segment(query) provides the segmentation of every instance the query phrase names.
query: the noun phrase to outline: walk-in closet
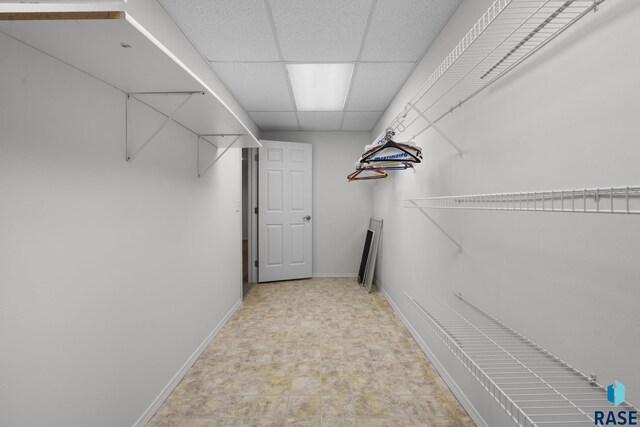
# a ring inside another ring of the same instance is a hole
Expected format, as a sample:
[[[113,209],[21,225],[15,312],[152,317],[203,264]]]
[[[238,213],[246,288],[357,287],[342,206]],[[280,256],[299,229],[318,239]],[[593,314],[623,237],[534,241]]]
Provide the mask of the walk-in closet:
[[[47,0],[32,2],[0,0],[0,426],[12,427],[276,427],[582,427],[638,424],[640,399],[640,167],[640,1],[629,0]]]

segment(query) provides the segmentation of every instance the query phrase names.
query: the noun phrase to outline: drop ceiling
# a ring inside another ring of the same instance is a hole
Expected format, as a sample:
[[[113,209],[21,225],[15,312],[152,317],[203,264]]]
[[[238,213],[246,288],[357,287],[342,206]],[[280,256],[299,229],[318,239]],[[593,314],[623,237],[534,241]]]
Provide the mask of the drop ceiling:
[[[371,130],[459,4],[462,0],[161,0],[176,22],[209,62],[214,70],[261,130]],[[343,111],[297,111],[285,63],[354,63],[355,67]]]

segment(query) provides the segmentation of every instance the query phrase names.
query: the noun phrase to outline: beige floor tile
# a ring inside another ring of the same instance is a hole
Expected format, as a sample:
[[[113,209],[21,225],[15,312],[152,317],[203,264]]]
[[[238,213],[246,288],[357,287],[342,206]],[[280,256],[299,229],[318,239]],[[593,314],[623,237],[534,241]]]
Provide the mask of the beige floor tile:
[[[320,394],[320,389],[321,381],[319,376],[314,376],[311,375],[307,376],[293,377],[292,382],[290,394],[296,396],[313,395]]]
[[[435,394],[438,389],[434,381],[430,377],[424,376],[418,377],[407,377],[407,385],[411,392],[415,395],[431,395]]]
[[[377,381],[379,385],[381,392],[388,395],[411,395],[412,391],[406,379],[402,377],[377,377]]]
[[[369,360],[366,360],[350,360],[347,362],[349,366],[349,375],[358,376],[376,376]]]
[[[432,427],[426,419],[414,418],[391,418],[391,423],[393,427]]]
[[[283,282],[257,285],[247,296],[242,306],[219,333],[148,424],[153,427],[256,426],[319,426],[321,422],[325,426],[422,426],[425,419],[432,419],[440,426],[474,426],[470,420],[386,301],[379,293],[369,294],[351,278],[316,278],[308,280]]]
[[[322,375],[325,377],[332,377],[345,376],[351,374],[351,363],[344,361],[323,361],[322,366]]]
[[[322,416],[322,427],[356,427],[356,422],[355,418],[329,418]]]
[[[361,376],[351,375],[349,379],[350,386],[353,394],[377,394],[381,393],[380,388],[376,379],[370,376]]]
[[[320,400],[318,396],[291,396],[288,403],[287,417],[299,419],[303,418],[320,417]]]
[[[226,408],[229,403],[229,398],[222,398],[217,396],[215,397],[205,397],[192,400],[186,407],[185,414],[191,416],[206,416],[211,417],[218,416]]]
[[[351,393],[351,389],[350,387],[348,378],[345,376],[332,376],[328,377],[322,377],[322,395],[347,395]]]
[[[290,376],[296,364],[292,362],[279,362],[277,363],[270,363],[258,365],[261,371],[264,375],[279,376]]]
[[[252,419],[250,422],[250,427],[283,427],[287,424],[285,419],[277,419],[261,418],[259,419]]]
[[[353,399],[355,411],[357,417],[369,417],[373,418],[378,417],[388,417],[388,412],[382,398],[376,395],[355,395]]]
[[[321,400],[321,411],[323,419],[351,418],[356,416],[353,401],[351,395],[345,395],[341,396],[335,395],[337,396],[323,396]]]
[[[463,419],[452,418],[446,417],[439,418],[434,418],[429,420],[429,427],[461,427],[476,426],[471,420],[467,418]],[[471,424],[467,424],[467,422],[471,422]]]
[[[288,395],[277,395],[275,396],[260,396],[257,400],[255,409],[253,416],[257,418],[283,418],[286,416],[288,400]]]
[[[357,427],[392,427],[391,422],[389,418],[369,418],[366,417],[362,418],[357,418],[356,423]]]
[[[270,395],[287,394],[291,391],[292,380],[290,377],[279,374],[267,374],[261,384],[260,389],[260,394],[265,395]]]
[[[306,418],[300,419],[292,418],[287,420],[286,425],[288,427],[321,427],[321,422],[319,418]]]
[[[250,418],[253,414],[255,410],[258,399],[258,397],[252,396],[231,396],[226,404],[216,411],[215,415],[222,417],[245,418]]]
[[[447,417],[450,415],[446,402],[443,402],[439,397],[432,395],[428,395],[424,396],[415,396],[418,405],[422,416],[429,419],[439,417]]]
[[[294,348],[278,348],[273,352],[272,359],[275,362],[295,362],[297,359],[297,350]]]
[[[299,362],[295,363],[291,372],[291,376],[316,376],[318,377],[322,375],[323,371],[323,365],[321,364],[309,362]]]
[[[233,418],[223,418],[216,420],[214,426],[217,427],[251,427],[251,419]]]
[[[421,408],[412,395],[390,395],[385,398],[385,403],[390,416],[393,417],[407,417],[412,418],[420,417],[422,414]]]

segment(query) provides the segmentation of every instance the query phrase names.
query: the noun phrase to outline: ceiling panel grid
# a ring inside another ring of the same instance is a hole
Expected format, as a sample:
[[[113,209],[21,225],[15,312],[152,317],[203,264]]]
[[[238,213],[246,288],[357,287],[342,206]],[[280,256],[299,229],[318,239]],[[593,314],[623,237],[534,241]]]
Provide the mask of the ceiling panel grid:
[[[292,111],[294,107],[287,85],[287,77],[280,63],[217,63],[213,65],[215,71],[245,109],[249,111]]]
[[[212,61],[275,61],[279,59],[264,0],[162,0],[166,8],[177,23],[206,58]]]
[[[459,4],[461,0],[234,0],[161,0],[185,33],[208,60],[221,79],[262,130],[371,130],[377,119],[388,106]],[[353,63],[354,69],[343,111],[303,112],[297,109],[286,67],[290,63]]]
[[[371,4],[371,0],[326,0],[322,1],[314,0],[270,0],[275,24],[284,59],[286,61],[337,62],[348,62],[356,60],[365,28],[368,14]]]

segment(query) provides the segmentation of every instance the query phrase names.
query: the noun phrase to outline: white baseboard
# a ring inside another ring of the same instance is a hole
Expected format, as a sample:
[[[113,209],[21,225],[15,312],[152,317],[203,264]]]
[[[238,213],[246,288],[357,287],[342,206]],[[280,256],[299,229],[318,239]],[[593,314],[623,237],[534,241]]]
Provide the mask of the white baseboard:
[[[357,277],[357,273],[351,272],[349,273],[313,273],[312,277],[317,278],[355,278]]]
[[[214,338],[242,304],[242,299],[239,299],[229,312],[225,316],[214,328],[211,332],[182,366],[151,404],[134,424],[133,427],[142,427],[146,425],[178,384]]]
[[[375,284],[392,307],[407,329],[411,334],[443,380],[444,381],[475,423],[479,426],[484,427],[490,427],[452,377],[448,373],[442,364],[429,348],[428,346],[420,336],[390,296],[381,285],[378,280],[375,280]]]

